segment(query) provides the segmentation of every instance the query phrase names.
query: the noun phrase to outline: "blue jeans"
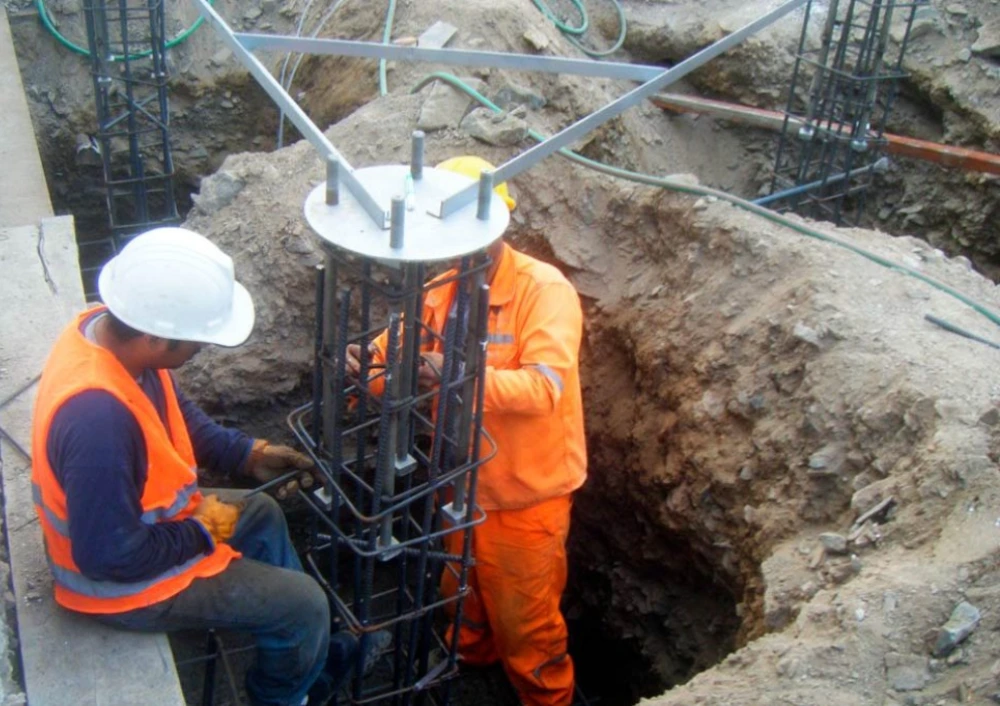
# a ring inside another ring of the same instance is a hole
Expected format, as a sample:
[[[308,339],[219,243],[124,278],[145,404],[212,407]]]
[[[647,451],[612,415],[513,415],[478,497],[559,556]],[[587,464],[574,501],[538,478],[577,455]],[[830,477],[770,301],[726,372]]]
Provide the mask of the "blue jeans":
[[[229,544],[244,555],[218,575],[196,580],[186,589],[172,598],[148,607],[119,614],[94,616],[106,624],[130,630],[159,632],[176,630],[217,628],[249,632],[255,637],[257,651],[255,664],[246,674],[246,690],[254,706],[298,706],[325,666],[330,639],[330,610],[326,595],[317,582],[304,572],[292,545],[282,510],[272,498],[263,493],[248,498]],[[225,500],[228,494],[222,490],[219,494]]]

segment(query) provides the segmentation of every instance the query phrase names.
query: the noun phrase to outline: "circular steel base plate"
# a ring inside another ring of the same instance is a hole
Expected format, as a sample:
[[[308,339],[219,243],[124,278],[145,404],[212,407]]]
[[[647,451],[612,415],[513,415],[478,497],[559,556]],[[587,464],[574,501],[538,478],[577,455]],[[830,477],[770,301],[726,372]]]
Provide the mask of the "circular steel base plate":
[[[308,196],[305,203],[305,215],[309,224],[322,239],[336,246],[364,256],[387,261],[440,261],[462,256],[484,249],[502,235],[509,224],[510,214],[504,201],[496,194],[492,194],[489,220],[483,221],[476,218],[477,206],[475,201],[445,219],[429,214],[428,209],[437,212],[439,203],[472,182],[468,177],[446,170],[424,167],[422,179],[413,181],[414,207],[406,211],[403,246],[397,249],[390,247],[390,230],[379,228],[345,186],[341,183],[339,204],[331,207],[326,204],[326,182],[319,184]],[[389,210],[392,197],[404,197],[405,179],[410,172],[408,165],[382,165],[355,170],[355,175],[380,205]]]

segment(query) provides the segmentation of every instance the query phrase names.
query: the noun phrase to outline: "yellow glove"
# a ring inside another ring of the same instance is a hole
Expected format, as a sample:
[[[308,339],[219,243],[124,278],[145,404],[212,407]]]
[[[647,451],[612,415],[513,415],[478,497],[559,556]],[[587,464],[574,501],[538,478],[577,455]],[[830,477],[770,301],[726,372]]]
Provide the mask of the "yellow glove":
[[[302,472],[277,488],[274,493],[278,499],[283,499],[295,493],[299,488],[308,489],[314,485],[315,479],[310,471],[315,468],[312,459],[288,446],[272,445],[265,440],[258,439],[254,441],[246,467],[246,473],[263,484],[289,472],[297,470]]]
[[[194,511],[192,518],[199,522],[208,532],[215,543],[222,543],[230,539],[234,532],[241,512],[241,507],[221,501],[214,493],[204,497]]]

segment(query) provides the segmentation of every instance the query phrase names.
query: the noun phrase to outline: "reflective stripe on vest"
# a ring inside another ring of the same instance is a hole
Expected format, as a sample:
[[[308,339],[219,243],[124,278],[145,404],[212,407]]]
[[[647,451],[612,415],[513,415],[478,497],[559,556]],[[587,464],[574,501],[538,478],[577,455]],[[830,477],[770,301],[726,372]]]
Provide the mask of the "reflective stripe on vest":
[[[205,555],[199,555],[180,565],[173,567],[153,578],[144,581],[123,583],[90,579],[82,574],[67,568],[58,566],[47,556],[50,569],[56,582],[65,588],[78,594],[95,598],[116,598],[135,595],[163,580],[181,574],[203,559]],[[141,521],[152,526],[160,520],[169,520],[184,510],[194,493],[198,491],[197,483],[183,487],[171,507],[155,509],[142,514]],[[41,489],[36,483],[32,483],[32,492],[34,503],[44,514],[46,520],[56,532],[69,540],[70,535],[68,522],[61,519],[44,503]]]
[[[61,519],[49,508],[44,503],[41,489],[34,481],[32,484],[32,495],[35,506],[41,510],[45,515],[46,519],[56,532],[66,537],[70,536],[68,522]]]
[[[513,344],[515,341],[513,334],[500,334],[492,333],[488,335],[488,342],[498,344]]]
[[[199,490],[196,481],[182,488],[177,494],[176,500],[167,508],[157,508],[144,512],[141,516],[141,520],[147,524],[154,524],[160,521],[169,520],[176,516],[185,509],[191,498]]]
[[[144,512],[140,518],[143,523],[151,525],[161,521],[169,520],[177,516],[185,509],[191,498],[199,489],[196,482],[186,486],[179,491],[175,501],[167,508],[158,508]],[[68,522],[61,519],[44,503],[41,489],[36,483],[32,483],[32,494],[35,505],[41,508],[50,524],[60,535],[70,538]]]
[[[127,582],[101,581],[88,578],[81,574],[57,565],[49,559],[49,566],[55,581],[65,588],[78,594],[95,598],[119,598],[138,594],[164,580],[183,573],[205,558],[203,554],[195,557],[182,564],[172,568],[151,579],[135,582]]]

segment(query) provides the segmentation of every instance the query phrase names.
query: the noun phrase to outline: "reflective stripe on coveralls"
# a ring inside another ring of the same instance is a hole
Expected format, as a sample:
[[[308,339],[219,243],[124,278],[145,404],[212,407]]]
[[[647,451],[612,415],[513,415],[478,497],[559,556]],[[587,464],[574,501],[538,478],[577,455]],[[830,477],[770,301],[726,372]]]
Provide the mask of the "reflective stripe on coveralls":
[[[165,369],[156,371],[164,392],[166,425],[137,382],[110,352],[86,339],[79,329],[84,321],[105,309],[101,307],[83,312],[62,333],[53,348],[40,381],[33,426],[33,456],[32,479],[36,508],[44,535],[46,550],[55,581],[55,599],[64,607],[84,613],[118,613],[152,605],[175,595],[189,586],[195,578],[217,575],[240,554],[227,545],[218,544],[209,552],[145,582],[123,583],[93,580],[83,575],[73,559],[66,497],[49,462],[47,444],[51,423],[62,404],[81,392],[97,389],[110,393],[134,415],[142,433],[147,455],[147,477],[141,498],[142,522],[151,523],[189,518],[202,499],[197,487],[194,453],[169,373]]]
[[[582,332],[582,313],[577,292],[557,269],[519,252],[504,243],[497,269],[490,286],[489,322],[483,426],[497,444],[497,454],[480,469],[476,502],[486,511],[530,506],[550,498],[568,494],[580,487],[586,478],[586,454],[578,363],[578,355]],[[451,270],[429,283],[423,311],[424,325],[441,335],[456,291],[454,283],[437,286],[433,283],[455,275]],[[371,345],[372,363],[383,364],[388,335],[384,331]],[[423,350],[441,352],[441,340],[433,339]],[[377,395],[381,390],[378,379],[370,387]]]

